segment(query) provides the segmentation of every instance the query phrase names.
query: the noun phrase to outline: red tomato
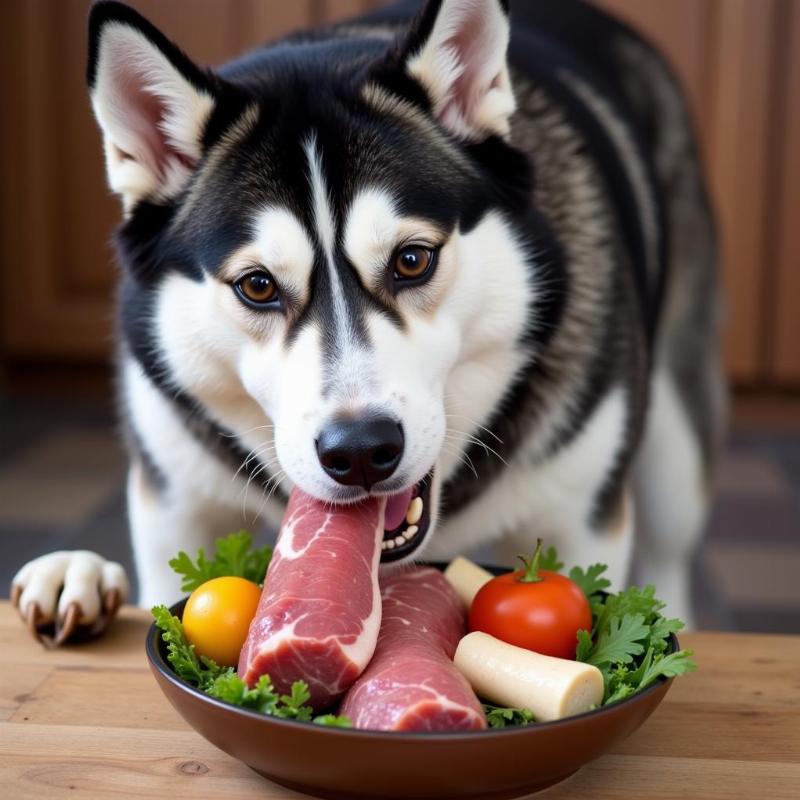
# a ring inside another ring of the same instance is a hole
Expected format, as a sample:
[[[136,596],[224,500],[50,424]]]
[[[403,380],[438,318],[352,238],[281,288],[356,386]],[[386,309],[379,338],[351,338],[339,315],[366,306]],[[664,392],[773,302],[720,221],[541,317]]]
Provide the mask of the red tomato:
[[[524,569],[498,576],[484,585],[474,598],[469,613],[469,631],[482,631],[508,643],[546,655],[575,660],[578,629],[591,631],[592,623],[591,609],[587,599],[580,587],[567,577],[554,572],[536,569],[541,542],[536,553]]]

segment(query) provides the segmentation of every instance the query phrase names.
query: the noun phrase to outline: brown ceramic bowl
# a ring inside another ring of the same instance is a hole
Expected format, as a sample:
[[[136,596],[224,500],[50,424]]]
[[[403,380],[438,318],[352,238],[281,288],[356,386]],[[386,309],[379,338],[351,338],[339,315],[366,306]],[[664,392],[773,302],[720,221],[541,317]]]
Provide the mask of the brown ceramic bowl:
[[[322,798],[341,800],[476,798],[487,800],[516,797],[540,790],[559,782],[633,733],[651,714],[667,693],[672,680],[662,679],[646,689],[615,704],[562,720],[519,727],[464,733],[393,733],[329,727],[271,717],[224,703],[201,692],[177,678],[166,659],[166,646],[154,624],[147,633],[146,650],[153,674],[166,697],[187,722],[213,744],[262,775],[289,788]],[[172,606],[172,613],[181,617],[185,600]],[[678,648],[677,638],[672,637],[670,652]]]

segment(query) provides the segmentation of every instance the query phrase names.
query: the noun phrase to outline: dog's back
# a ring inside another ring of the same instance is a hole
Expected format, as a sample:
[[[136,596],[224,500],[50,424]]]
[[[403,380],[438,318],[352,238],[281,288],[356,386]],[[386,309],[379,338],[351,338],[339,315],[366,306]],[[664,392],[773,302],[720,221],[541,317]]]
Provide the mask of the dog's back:
[[[639,580],[656,584],[675,612],[691,620],[688,598],[689,559],[703,525],[710,500],[713,471],[725,428],[727,399],[721,359],[721,301],[714,225],[687,102],[677,79],[661,54],[635,31],[587,3],[569,0],[562,2],[511,3],[516,21],[524,27],[515,38],[521,63],[530,62],[530,53],[538,51],[539,62],[550,59],[562,81],[573,82],[584,105],[605,130],[602,137],[617,144],[610,169],[621,166],[629,178],[618,194],[623,232],[632,248],[631,264],[643,302],[649,346],[650,375],[647,411],[633,471],[637,534],[636,544]],[[612,174],[607,185],[620,187]]]

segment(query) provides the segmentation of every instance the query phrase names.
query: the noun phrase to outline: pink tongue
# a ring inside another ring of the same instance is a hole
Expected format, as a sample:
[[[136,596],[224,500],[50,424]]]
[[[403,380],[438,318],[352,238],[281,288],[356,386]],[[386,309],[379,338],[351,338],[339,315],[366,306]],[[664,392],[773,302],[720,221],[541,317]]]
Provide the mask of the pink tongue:
[[[391,496],[387,499],[384,526],[387,531],[391,531],[399,527],[404,519],[411,501],[412,493],[412,487],[400,494]]]

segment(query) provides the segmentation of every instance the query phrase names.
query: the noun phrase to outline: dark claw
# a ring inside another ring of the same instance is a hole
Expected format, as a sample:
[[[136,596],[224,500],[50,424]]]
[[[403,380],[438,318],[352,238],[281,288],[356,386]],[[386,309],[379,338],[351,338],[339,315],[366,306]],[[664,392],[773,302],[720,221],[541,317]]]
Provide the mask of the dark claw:
[[[40,635],[38,629],[38,625],[41,615],[40,609],[37,603],[33,602],[28,605],[25,617],[26,624],[31,634],[37,639],[41,641]]]
[[[107,615],[111,618],[115,616],[122,603],[122,599],[120,591],[117,589],[108,589],[103,596],[103,607]]]
[[[45,622],[38,603],[30,603],[23,618],[32,636],[47,649],[54,649],[68,643],[77,643],[87,641],[104,634],[116,616],[122,604],[122,598],[118,589],[110,589],[103,594],[101,612],[92,624],[79,624],[83,612],[77,601],[70,604],[63,620]],[[12,604],[17,607],[23,588],[14,585],[11,597]]]
[[[122,597],[119,589],[108,589],[103,596],[103,612],[94,623],[91,628],[89,634],[92,637],[100,636],[106,631],[116,616],[117,613],[122,604]]]
[[[55,635],[50,644],[45,645],[51,647],[58,647],[68,640],[75,631],[82,613],[81,606],[76,602],[72,602],[68,607],[63,623],[57,620],[56,625]]]

